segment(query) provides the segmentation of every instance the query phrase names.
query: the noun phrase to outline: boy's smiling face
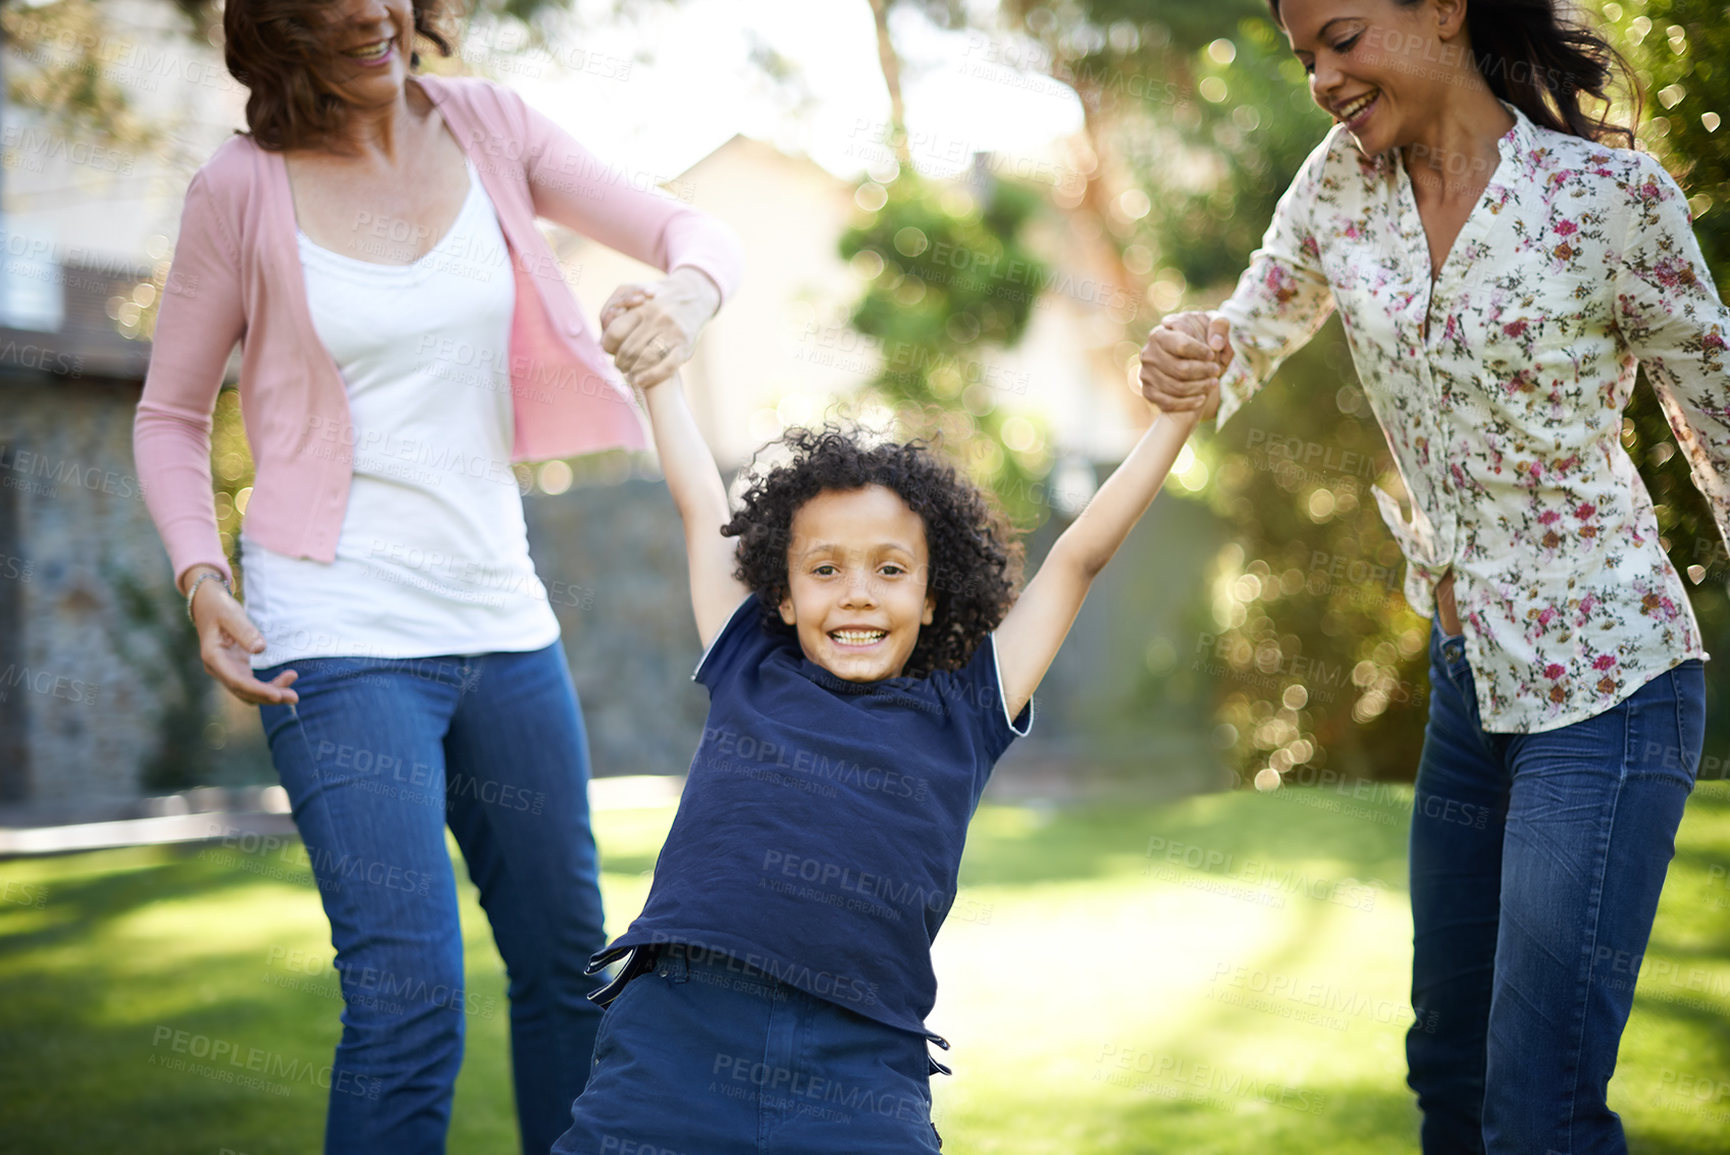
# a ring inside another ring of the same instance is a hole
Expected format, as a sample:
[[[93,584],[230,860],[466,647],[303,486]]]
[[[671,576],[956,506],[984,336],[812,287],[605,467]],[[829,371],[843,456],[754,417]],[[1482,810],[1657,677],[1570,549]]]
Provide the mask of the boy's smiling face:
[[[840,678],[860,683],[899,676],[915,648],[921,626],[933,622],[935,599],[928,592],[929,555],[923,520],[890,488],[874,485],[854,490],[826,490],[797,508],[791,523],[792,541],[787,552],[788,594],[778,609],[784,622],[795,628],[805,657]]]

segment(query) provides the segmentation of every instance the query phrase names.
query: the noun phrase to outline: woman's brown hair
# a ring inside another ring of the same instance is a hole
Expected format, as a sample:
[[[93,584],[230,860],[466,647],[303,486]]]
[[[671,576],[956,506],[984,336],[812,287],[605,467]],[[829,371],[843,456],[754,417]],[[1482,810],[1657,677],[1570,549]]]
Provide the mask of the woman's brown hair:
[[[273,151],[322,145],[342,138],[352,106],[331,74],[342,47],[337,40],[346,34],[342,22],[331,19],[333,0],[227,0],[224,13],[225,63],[232,76],[249,91],[245,112],[251,136],[260,147]],[[454,52],[443,26],[448,0],[412,0],[414,36],[428,41],[446,58]],[[419,55],[411,54],[411,67],[418,67]]]
[[[1630,148],[1636,143],[1633,128],[1609,121],[1610,88],[1619,73],[1630,87],[1636,123],[1642,98],[1637,79],[1621,55],[1596,30],[1565,17],[1556,0],[1468,0],[1467,19],[1474,60],[1495,96],[1519,108],[1534,124],[1599,143],[1619,143]],[[1584,96],[1591,96],[1606,106],[1604,112],[1587,112]],[[1280,0],[1268,0],[1276,21],[1280,21]],[[1393,0],[1404,8],[1413,6],[1423,0]]]

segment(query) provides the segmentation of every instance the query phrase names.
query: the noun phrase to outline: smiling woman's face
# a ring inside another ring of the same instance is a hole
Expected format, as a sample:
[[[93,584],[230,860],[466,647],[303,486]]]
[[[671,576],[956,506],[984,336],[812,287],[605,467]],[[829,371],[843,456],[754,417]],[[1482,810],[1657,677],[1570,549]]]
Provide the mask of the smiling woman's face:
[[[1366,156],[1413,143],[1447,97],[1447,88],[1470,78],[1475,71],[1464,29],[1464,3],[1456,0],[1426,0],[1408,5],[1392,0],[1281,0],[1279,14],[1293,51],[1309,75],[1311,95],[1317,104],[1347,127]]]
[[[329,41],[337,54],[329,77],[340,85],[345,96],[359,104],[387,103],[398,95],[408,74],[414,34],[413,11],[410,0],[341,0],[331,8],[332,35]]]

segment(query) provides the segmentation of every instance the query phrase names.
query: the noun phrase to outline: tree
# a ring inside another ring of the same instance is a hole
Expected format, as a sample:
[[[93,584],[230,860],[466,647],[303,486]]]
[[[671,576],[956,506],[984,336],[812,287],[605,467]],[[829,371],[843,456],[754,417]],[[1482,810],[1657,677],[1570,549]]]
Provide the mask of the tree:
[[[1028,220],[1043,206],[1036,191],[983,174],[972,188],[936,187],[905,167],[886,189],[867,183],[866,191],[882,199],[882,206],[841,237],[840,252],[867,274],[866,287],[850,318],[853,328],[879,342],[884,358],[867,391],[891,407],[903,437],[923,437],[937,442],[964,465],[975,481],[994,492],[1010,517],[1028,527],[1045,516],[1036,485],[1050,471],[1051,457],[1044,432],[1028,417],[1003,414],[978,350],[987,345],[1012,345],[1021,337],[1046,279],[1046,268],[1020,241]]]
[[[883,362],[865,392],[893,412],[898,437],[929,439],[961,464],[975,481],[993,493],[1011,519],[1030,529],[1048,513],[1039,482],[1051,471],[1050,445],[1044,429],[1032,417],[1003,413],[979,350],[988,345],[1010,346],[1020,339],[1048,277],[1044,264],[1026,247],[1023,234],[1044,203],[1035,189],[998,179],[978,162],[968,182],[937,185],[916,173],[909,146],[901,84],[903,66],[891,35],[892,10],[913,11],[940,27],[957,27],[965,17],[953,0],[871,0],[879,61],[891,105],[888,140],[897,158],[893,173],[881,184],[867,180],[856,198],[861,205],[876,204],[840,239],[840,251],[865,277],[865,287],[849,319],[854,329],[878,342]]]

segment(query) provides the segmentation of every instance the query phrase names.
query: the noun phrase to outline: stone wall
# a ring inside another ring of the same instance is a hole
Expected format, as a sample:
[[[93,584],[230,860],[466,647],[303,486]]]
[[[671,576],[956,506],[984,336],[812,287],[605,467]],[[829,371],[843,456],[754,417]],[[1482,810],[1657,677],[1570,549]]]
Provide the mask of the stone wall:
[[[11,761],[0,773],[1,802],[30,804],[43,812],[96,813],[138,797],[141,791],[193,783],[209,775],[209,748],[203,732],[213,700],[133,469],[130,434],[137,384],[64,379],[50,383],[7,384],[0,416],[0,498],[8,510],[0,522],[0,619],[0,712],[0,753]]]
[[[631,480],[614,485],[577,487],[559,496],[535,495],[524,499],[532,553],[562,626],[566,650],[589,733],[593,769],[596,774],[684,773],[695,749],[707,707],[707,693],[690,679],[702,651],[690,608],[682,528],[666,488],[658,482]]]

